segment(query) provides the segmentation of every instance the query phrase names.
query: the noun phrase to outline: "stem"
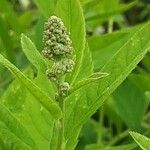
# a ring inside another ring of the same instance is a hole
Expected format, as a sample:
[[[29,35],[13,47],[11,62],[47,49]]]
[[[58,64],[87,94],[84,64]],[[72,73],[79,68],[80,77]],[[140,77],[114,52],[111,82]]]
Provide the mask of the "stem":
[[[104,108],[102,106],[99,110],[99,124],[101,128],[103,126],[104,114]],[[102,134],[99,130],[98,133],[97,144],[101,144],[102,140]]]
[[[108,33],[112,33],[113,31],[113,19],[111,17],[108,22]]]
[[[61,131],[59,131],[58,146],[58,150],[65,150],[65,146],[64,131],[64,117],[63,117],[59,120],[60,122],[61,127],[58,129]],[[64,99],[61,95],[59,91],[59,90],[58,88],[59,96],[59,105],[61,109],[63,114],[64,114]]]
[[[116,143],[129,135],[129,131],[131,130],[127,129],[129,130],[126,130],[120,134],[113,138],[113,140],[109,142],[108,146],[112,146],[116,144]]]

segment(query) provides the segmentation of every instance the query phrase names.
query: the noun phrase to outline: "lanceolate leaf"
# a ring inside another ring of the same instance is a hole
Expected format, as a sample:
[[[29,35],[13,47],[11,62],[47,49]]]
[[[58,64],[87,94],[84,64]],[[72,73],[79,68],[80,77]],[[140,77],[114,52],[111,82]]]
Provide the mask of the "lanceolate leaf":
[[[150,139],[138,133],[134,132],[130,132],[130,134],[138,145],[141,146],[139,147],[143,149],[141,150],[149,150],[150,148]]]
[[[99,82],[99,96],[96,102],[95,101],[91,102],[93,103],[89,109],[88,115],[94,113],[99,106],[100,105],[101,105],[104,99],[114,91],[119,84],[123,81],[136,66],[139,62],[144,56],[150,48],[150,41],[148,37],[149,37],[150,31],[150,23],[146,23],[148,24],[144,26],[138,30],[135,34],[131,36],[128,40],[117,52],[112,59],[109,60],[106,64],[101,70],[101,71],[106,72],[110,75],[106,78],[105,78]]]
[[[46,68],[46,64],[44,60],[39,52],[36,48],[34,44],[28,37],[23,34],[22,34],[21,38],[21,42],[22,48],[28,59],[38,70],[38,71],[45,72]]]
[[[81,63],[83,58],[83,54],[85,46],[85,24],[84,20],[83,13],[82,9],[78,0],[58,0],[56,8],[56,16],[60,17],[63,21],[64,23],[71,35],[71,37],[73,44],[74,52],[76,56],[75,68],[73,72],[70,80],[72,85],[75,81],[79,72],[80,66],[81,68]]]
[[[15,75],[19,80],[30,92],[47,110],[57,119],[61,117],[61,111],[58,105],[45,94],[40,88],[29,79],[18,69],[6,59],[1,55],[0,56],[0,63],[9,69],[13,75]]]
[[[133,35],[131,35],[128,39],[114,55],[109,61],[107,61],[101,70],[102,72],[106,72],[110,75],[105,78],[101,79],[97,84],[95,83],[89,85],[91,86],[87,86],[80,91],[82,93],[75,93],[77,94],[71,96],[66,99],[66,121],[65,123],[66,135],[65,135],[67,143],[68,148],[76,144],[76,141],[77,135],[82,125],[104,102],[109,96],[116,88],[129,74],[136,66],[144,56],[147,52],[150,47],[150,42],[149,38],[150,30],[150,23],[147,23],[146,25],[141,28]],[[72,107],[73,111],[71,109]]]

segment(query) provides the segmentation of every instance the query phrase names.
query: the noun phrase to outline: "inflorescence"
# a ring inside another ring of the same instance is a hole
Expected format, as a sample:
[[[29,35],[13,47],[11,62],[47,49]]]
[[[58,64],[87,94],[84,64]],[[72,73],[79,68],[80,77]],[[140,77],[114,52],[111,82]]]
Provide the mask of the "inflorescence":
[[[71,56],[73,52],[72,42],[69,36],[69,34],[61,19],[55,16],[51,16],[46,23],[45,23],[43,36],[44,48],[42,52],[43,56],[49,60],[51,60],[54,62],[52,67],[47,70],[46,73],[47,76],[49,80],[54,81],[57,85],[59,94],[62,96],[66,96],[67,93],[70,87],[68,83],[64,81],[64,78],[66,74],[72,72],[75,64],[71,57]]]

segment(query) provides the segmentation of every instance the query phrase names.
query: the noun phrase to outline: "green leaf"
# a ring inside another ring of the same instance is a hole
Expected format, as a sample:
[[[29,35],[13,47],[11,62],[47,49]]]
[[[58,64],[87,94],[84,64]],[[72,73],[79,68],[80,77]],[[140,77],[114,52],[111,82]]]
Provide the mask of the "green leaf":
[[[146,137],[145,136],[135,132],[130,132],[130,134],[135,141],[140,147],[142,150],[150,150],[150,139]]]
[[[26,146],[27,149],[35,149],[35,144],[31,137],[30,136],[30,135],[24,127],[11,113],[4,105],[0,104],[0,121],[3,122],[10,132],[16,136],[20,141],[21,142],[25,145],[23,146]],[[1,132],[4,132],[2,131],[3,129],[1,128]]]
[[[65,137],[67,142],[66,146],[69,150],[69,147],[74,147],[77,141],[78,134],[82,126],[87,120],[99,107],[103,105],[104,102],[110,95],[123,81],[136,66],[141,60],[147,52],[150,47],[150,42],[149,38],[150,30],[150,23],[147,23],[146,25],[141,28],[134,34],[129,36],[127,41],[122,44],[122,45],[113,56],[108,60],[100,71],[105,72],[106,72],[110,75],[105,78],[101,79],[98,83],[93,83],[89,85],[86,86],[79,91],[73,94],[66,98],[65,103]]]
[[[26,31],[26,30],[32,23],[34,16],[34,14],[32,10],[28,10],[30,11],[26,11],[21,15],[19,16],[18,20],[20,24],[22,27],[22,31]]]
[[[9,2],[5,0],[1,0],[0,3],[0,11],[4,16],[5,14],[5,17],[8,22],[8,23],[12,29],[18,33],[20,33],[22,30],[22,26],[20,25],[17,17],[18,17],[14,10],[13,11],[13,7],[10,2]]]
[[[70,93],[72,93],[81,88],[84,86],[85,86],[93,82],[95,82],[101,79],[102,78],[109,76],[107,75],[109,74],[105,73],[97,72],[99,73],[95,73],[90,76],[86,79],[79,81],[70,89]]]
[[[38,18],[37,24],[36,24],[34,29],[35,31],[34,37],[32,38],[34,38],[34,42],[38,50],[42,50],[43,46],[44,48],[43,38],[44,24],[46,20],[41,14]]]
[[[89,48],[88,44],[87,42],[84,50],[84,54],[81,65],[79,73],[77,77],[77,78],[76,82],[82,80],[80,79],[84,79],[92,75],[94,66],[92,58],[91,52]]]
[[[142,74],[138,74],[132,73],[129,77],[130,80],[140,89],[143,93],[150,90],[150,84],[146,84],[149,83],[150,83],[150,79],[148,74],[146,75]]]
[[[1,137],[0,138],[0,150],[5,150],[5,146],[3,141]]]
[[[137,3],[137,1],[132,2],[127,4],[122,4],[116,5],[114,2],[114,5],[116,6],[112,7],[112,3],[108,3],[110,2],[104,0],[101,4],[100,1],[98,5],[97,3],[96,6],[95,10],[93,10],[91,14],[93,15],[90,15],[90,13],[86,15],[86,21],[92,21],[98,19],[102,22],[105,21],[111,17],[115,15],[119,14],[128,10],[135,6]]]
[[[36,99],[52,114],[53,118],[54,117],[57,119],[61,117],[61,111],[58,105],[45,94],[40,88],[29,79],[18,69],[6,59],[1,55],[0,56],[0,63],[9,69],[12,74],[16,76],[21,83],[25,86]]]
[[[150,92],[148,90],[145,94],[146,96],[149,100],[150,103]]]
[[[129,34],[120,32],[115,32],[117,33],[113,33],[99,36],[93,36],[89,38],[88,39],[89,46],[91,51],[94,64],[94,69],[96,70],[100,70],[100,68],[102,68],[106,62],[112,58],[115,53],[117,53],[118,49],[126,42],[129,37]]]
[[[122,84],[121,85],[113,94],[114,98],[114,102],[120,115],[122,119],[130,129],[137,130],[137,131],[140,130],[141,126],[141,123],[145,112],[146,104],[145,97],[142,91],[129,79],[128,79]],[[129,117],[126,117],[127,116]]]
[[[5,46],[5,50],[8,58],[10,61],[15,62],[15,61],[12,49],[13,49],[12,38],[9,34],[8,32],[9,30],[8,25],[4,19],[4,18],[0,16],[0,37],[2,41],[4,46]]]
[[[85,34],[86,36],[85,29],[85,24],[84,20],[83,11],[78,0],[58,0],[56,8],[56,12],[55,14],[62,19],[64,23],[71,35],[72,43],[73,41],[73,46],[75,53],[76,57],[75,68],[73,72],[70,81],[71,79],[71,84],[75,84],[74,83],[79,73],[83,56],[85,45],[86,40],[85,39]]]
[[[93,144],[88,146],[87,145],[86,150],[132,150],[137,146],[134,144],[130,144],[118,146],[108,147],[101,147],[101,146],[97,144]]]
[[[53,12],[56,4],[56,0],[43,0],[45,1],[41,0],[33,0],[35,4],[36,4],[39,9],[41,13],[42,15],[43,13],[43,16],[47,18],[51,15],[52,15]]]
[[[36,146],[36,149],[45,149],[45,150],[49,149],[49,142],[51,138],[52,134],[53,126],[54,119],[53,118],[48,111],[46,111],[42,105],[34,98],[24,86],[20,84],[18,80],[14,80],[9,86],[7,90],[5,91],[4,95],[1,99],[1,100],[3,103],[19,121],[25,127],[32,137],[32,138],[35,142]],[[22,149],[25,150],[23,148],[19,148],[17,149],[17,145],[19,147],[19,143],[17,142],[14,143],[13,141],[17,141],[16,137],[15,139],[15,136],[13,140],[11,136],[9,139],[10,133],[6,134],[3,134],[3,136],[1,136],[4,140],[7,146],[8,144],[9,143],[16,148],[16,150],[18,150]],[[25,74],[29,76],[30,72],[25,72]]]
[[[37,71],[45,72],[47,67],[45,62],[38,50],[36,48],[34,44],[28,37],[23,34],[21,36],[21,42],[22,48],[29,61],[39,70]]]

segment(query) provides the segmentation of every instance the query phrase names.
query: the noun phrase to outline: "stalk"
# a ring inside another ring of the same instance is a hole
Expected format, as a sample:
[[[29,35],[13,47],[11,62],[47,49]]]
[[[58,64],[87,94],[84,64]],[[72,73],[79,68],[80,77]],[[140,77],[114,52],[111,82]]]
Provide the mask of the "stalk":
[[[66,74],[72,72],[75,64],[72,58],[73,49],[72,46],[72,42],[69,36],[69,34],[61,19],[55,16],[51,16],[45,24],[43,36],[44,46],[42,53],[44,57],[51,61],[53,61],[53,63],[52,67],[47,69],[46,74],[48,78],[51,82],[53,82],[56,87],[55,100],[58,101],[60,107],[64,115],[64,99],[67,95],[70,88],[70,84],[69,83],[65,81],[65,78]],[[64,126],[64,118],[63,116],[60,120],[56,120],[55,122],[52,140],[50,146],[51,149],[60,150],[65,150]]]

